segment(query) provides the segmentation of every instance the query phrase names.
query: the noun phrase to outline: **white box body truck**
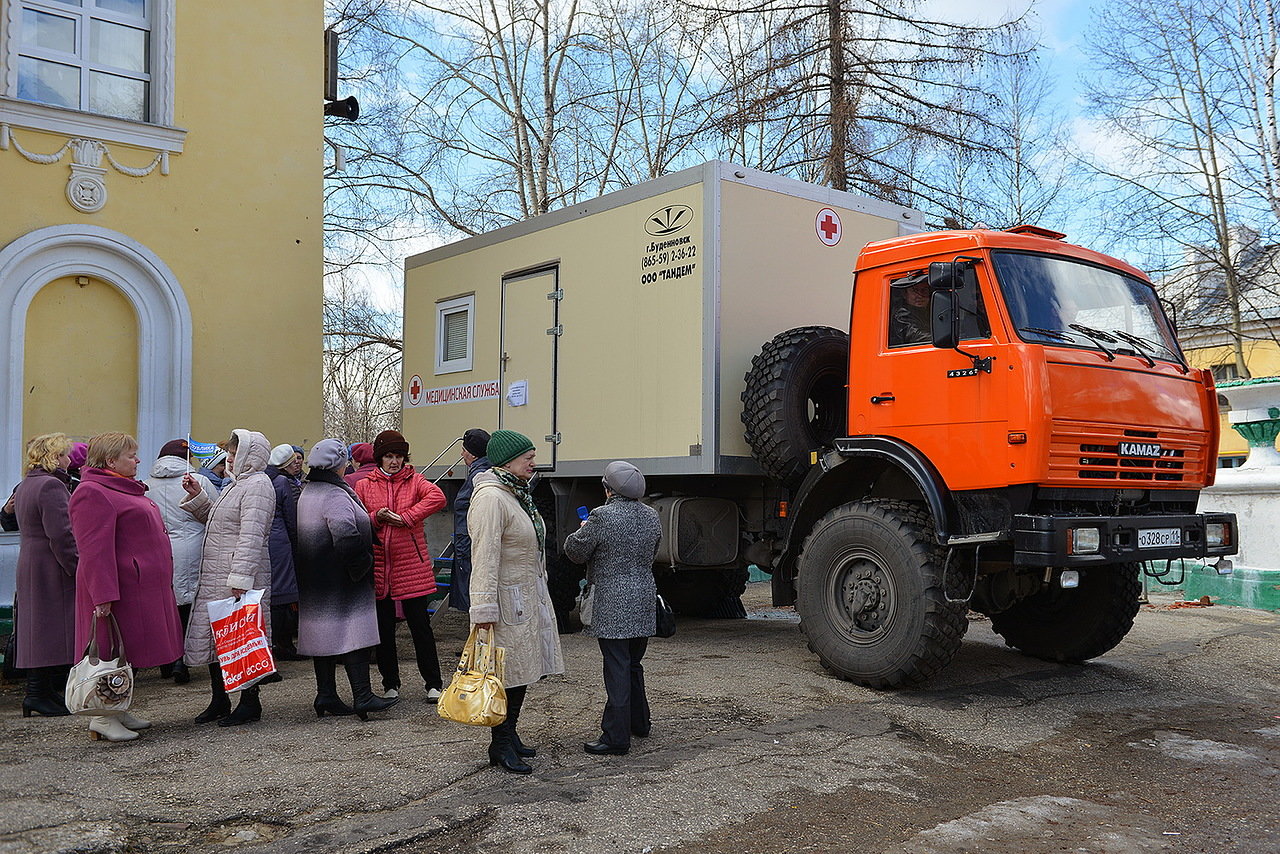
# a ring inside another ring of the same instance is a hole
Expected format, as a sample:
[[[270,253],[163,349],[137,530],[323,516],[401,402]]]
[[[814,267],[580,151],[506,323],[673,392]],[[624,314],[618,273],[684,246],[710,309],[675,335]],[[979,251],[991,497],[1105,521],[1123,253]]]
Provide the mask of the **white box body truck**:
[[[743,379],[761,345],[783,330],[813,325],[848,326],[853,267],[864,244],[922,230],[920,212],[723,162],[711,162],[411,257],[405,261],[403,430],[420,462],[427,462],[470,427],[519,430],[536,442],[544,512],[560,537],[577,525],[576,507],[601,503],[600,474],[609,460],[628,459],[642,470],[667,528],[659,568],[659,584],[683,613],[732,613],[754,555],[751,544],[776,535],[779,494],[752,458],[741,423]],[[554,548],[549,560],[558,610],[567,611],[582,570],[560,560]],[[448,542],[450,519],[437,515],[430,539],[436,549]],[[456,450],[425,474],[437,478],[457,459]],[[446,477],[440,484],[452,493],[460,477]]]

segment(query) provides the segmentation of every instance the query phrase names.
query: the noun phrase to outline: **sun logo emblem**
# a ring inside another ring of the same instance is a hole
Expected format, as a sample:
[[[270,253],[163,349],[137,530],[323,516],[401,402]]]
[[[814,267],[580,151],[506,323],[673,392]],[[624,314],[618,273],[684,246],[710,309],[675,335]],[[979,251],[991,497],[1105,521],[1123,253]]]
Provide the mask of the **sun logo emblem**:
[[[651,214],[646,221],[645,229],[648,234],[655,236],[664,236],[672,234],[681,230],[692,221],[693,211],[688,205],[670,205]]]

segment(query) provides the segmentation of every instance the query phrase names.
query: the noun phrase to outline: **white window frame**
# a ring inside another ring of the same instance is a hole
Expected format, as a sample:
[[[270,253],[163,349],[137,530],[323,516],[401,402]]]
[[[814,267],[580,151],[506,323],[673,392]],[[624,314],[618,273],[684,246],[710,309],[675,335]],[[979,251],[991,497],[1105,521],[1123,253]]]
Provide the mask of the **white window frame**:
[[[0,123],[14,127],[177,153],[182,151],[187,130],[173,126],[175,113],[174,94],[176,0],[150,0],[150,58],[149,122],[142,122],[18,99],[18,61],[23,0],[0,0],[0,97]]]
[[[439,301],[436,305],[436,328],[434,348],[435,375],[472,371],[474,353],[475,293]],[[463,309],[467,311],[466,340],[466,357],[445,361],[445,319],[447,315],[454,314]]]

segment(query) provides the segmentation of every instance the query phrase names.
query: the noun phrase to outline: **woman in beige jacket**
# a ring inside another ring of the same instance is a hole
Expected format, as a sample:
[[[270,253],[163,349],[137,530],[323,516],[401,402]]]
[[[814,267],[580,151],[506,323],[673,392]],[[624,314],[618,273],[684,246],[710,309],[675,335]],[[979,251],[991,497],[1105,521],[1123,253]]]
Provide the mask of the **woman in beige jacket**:
[[[472,556],[470,622],[481,628],[493,628],[495,645],[506,648],[505,676],[508,710],[504,723],[492,728],[489,762],[513,773],[529,773],[533,770],[523,759],[536,755],[536,749],[523,744],[516,730],[527,686],[544,676],[565,671],[556,620],[547,585],[545,554],[546,529],[527,486],[534,469],[534,446],[527,437],[510,430],[498,430],[489,438],[488,455],[495,468],[476,477],[467,520]]]
[[[209,665],[212,694],[211,704],[195,719],[197,723],[218,722],[221,727],[256,722],[261,716],[258,685],[243,690],[235,713],[230,710],[230,700],[224,689],[208,614],[209,602],[241,595],[248,589],[264,589],[260,611],[270,641],[270,592],[271,568],[267,542],[277,503],[273,484],[264,472],[272,446],[263,434],[237,428],[227,444],[227,484],[215,499],[211,499],[190,475],[184,476],[183,485],[189,496],[179,505],[206,526],[196,598],[192,606],[186,638],[184,659],[189,667]]]

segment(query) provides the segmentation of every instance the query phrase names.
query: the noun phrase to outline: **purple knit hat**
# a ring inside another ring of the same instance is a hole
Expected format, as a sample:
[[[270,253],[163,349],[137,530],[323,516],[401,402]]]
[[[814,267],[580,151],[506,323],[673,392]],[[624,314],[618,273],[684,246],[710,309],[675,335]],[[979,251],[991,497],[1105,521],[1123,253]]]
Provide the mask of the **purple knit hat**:
[[[74,442],[69,452],[70,461],[69,465],[73,468],[81,468],[84,464],[87,458],[88,444],[83,442]]]

